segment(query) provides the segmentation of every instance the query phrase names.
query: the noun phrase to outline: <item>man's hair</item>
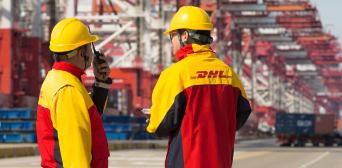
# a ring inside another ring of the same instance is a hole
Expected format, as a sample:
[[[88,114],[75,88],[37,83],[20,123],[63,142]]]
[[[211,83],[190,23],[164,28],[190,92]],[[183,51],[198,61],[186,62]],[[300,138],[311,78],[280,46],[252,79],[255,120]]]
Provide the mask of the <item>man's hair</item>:
[[[74,56],[72,53],[78,50],[84,49],[83,48],[87,45],[82,45],[84,46],[81,46],[73,50],[68,51],[64,52],[52,52],[51,50],[54,60],[55,62],[56,60],[56,62],[69,60],[70,58]]]
[[[69,54],[75,50],[70,50],[72,51],[60,52],[52,52],[53,57],[55,62],[64,61],[65,61],[71,58],[68,54]]]
[[[185,43],[192,43],[202,45],[211,44],[213,40],[213,38],[211,36],[211,32],[206,30],[195,30],[182,29],[178,30],[178,32],[181,36],[184,32],[188,32],[189,36],[189,38],[187,42]]]

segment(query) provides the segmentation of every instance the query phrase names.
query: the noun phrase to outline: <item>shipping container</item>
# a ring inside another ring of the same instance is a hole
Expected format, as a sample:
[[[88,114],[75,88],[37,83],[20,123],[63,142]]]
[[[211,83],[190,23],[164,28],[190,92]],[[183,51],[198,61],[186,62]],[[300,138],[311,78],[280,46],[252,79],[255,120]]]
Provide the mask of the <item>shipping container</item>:
[[[36,142],[35,123],[35,115],[36,113],[34,109],[28,108],[0,108],[0,143],[18,143],[29,142],[31,143]]]
[[[336,126],[335,114],[316,114],[315,125],[315,134],[324,135],[332,133],[335,130]]]
[[[22,98],[25,96],[38,97],[41,77],[39,74],[39,63],[41,44],[41,39],[37,37],[27,37],[21,30],[11,29],[0,29],[0,54],[1,58],[0,65],[0,93],[8,97],[9,102],[4,103],[0,103],[0,107],[27,107],[27,102]]]
[[[337,126],[337,131],[342,133],[342,119],[340,118],[339,118],[336,123],[337,124],[336,128]]]
[[[296,135],[314,135],[315,131],[314,127],[315,121],[315,115],[313,114],[300,114],[282,113],[278,113],[276,116],[276,134]]]
[[[281,146],[292,146],[290,145],[299,146],[304,146],[308,143],[310,143],[314,146],[318,146],[322,144],[326,146],[331,146],[335,144],[341,145],[342,141],[342,137],[340,135],[337,130],[337,124],[335,114],[310,114],[288,113],[277,113],[276,118],[275,131],[277,139]]]

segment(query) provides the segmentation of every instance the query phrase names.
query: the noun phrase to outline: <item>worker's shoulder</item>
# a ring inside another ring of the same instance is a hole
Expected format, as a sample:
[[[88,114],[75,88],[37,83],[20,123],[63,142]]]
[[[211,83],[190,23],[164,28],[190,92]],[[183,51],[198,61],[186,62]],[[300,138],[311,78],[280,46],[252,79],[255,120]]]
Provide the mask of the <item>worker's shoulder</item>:
[[[46,91],[44,92],[49,92],[51,96],[55,94],[62,88],[66,86],[72,86],[70,87],[78,88],[81,83],[78,79],[78,78],[67,72],[59,70],[52,69],[47,75],[42,85],[42,90]]]
[[[167,68],[162,72],[162,75],[167,76],[171,76],[185,74],[190,71],[196,70],[196,69],[221,68],[219,69],[225,68],[229,70],[232,70],[229,65],[228,65],[217,57],[214,53],[207,54],[203,54],[191,55],[173,64]]]
[[[163,70],[161,73],[162,76],[172,76],[177,75],[181,72],[182,68],[182,67],[179,63],[178,61],[177,63],[175,63]]]
[[[186,69],[190,70],[197,69],[213,69],[217,68],[221,69],[224,68],[231,69],[228,65],[219,58],[218,58],[214,52],[204,52],[202,53],[194,54],[187,57],[180,62],[181,65],[180,66],[185,68]]]

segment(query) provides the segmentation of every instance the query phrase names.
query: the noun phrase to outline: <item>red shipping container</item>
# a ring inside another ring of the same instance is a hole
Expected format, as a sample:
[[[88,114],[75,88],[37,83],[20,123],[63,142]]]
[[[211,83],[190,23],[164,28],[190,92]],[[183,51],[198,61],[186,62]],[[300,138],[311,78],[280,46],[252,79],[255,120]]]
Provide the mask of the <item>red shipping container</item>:
[[[331,133],[335,130],[336,126],[335,118],[335,114],[316,114],[315,125],[315,133],[318,134],[327,134]]]
[[[342,118],[338,119],[336,123],[337,123],[337,130],[340,132],[342,132],[342,119],[340,119]]]

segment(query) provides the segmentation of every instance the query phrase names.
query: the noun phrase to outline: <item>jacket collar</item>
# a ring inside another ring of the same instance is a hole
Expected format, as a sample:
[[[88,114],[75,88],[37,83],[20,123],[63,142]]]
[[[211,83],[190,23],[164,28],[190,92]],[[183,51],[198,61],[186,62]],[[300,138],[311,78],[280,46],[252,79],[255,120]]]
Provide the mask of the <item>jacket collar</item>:
[[[81,69],[77,67],[76,66],[66,62],[61,61],[59,62],[55,62],[53,66],[53,69],[60,70],[68,72],[72,74],[81,80],[81,76],[86,73]]]
[[[213,51],[210,46],[211,45],[206,45],[192,44],[188,44],[186,45],[177,51],[176,56],[176,60],[179,61],[186,57],[190,54],[204,52],[213,52]]]

